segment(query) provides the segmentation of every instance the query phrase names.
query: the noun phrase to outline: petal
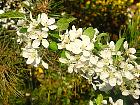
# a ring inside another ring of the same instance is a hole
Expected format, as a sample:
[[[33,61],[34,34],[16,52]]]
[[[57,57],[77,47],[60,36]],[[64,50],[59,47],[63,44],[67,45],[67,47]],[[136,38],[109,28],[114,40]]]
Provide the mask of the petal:
[[[85,50],[84,49],[83,54],[85,57],[89,57],[90,56],[90,52]]]
[[[40,41],[41,40],[37,39],[33,41],[32,46],[34,48],[38,48],[39,44],[40,46]]]
[[[0,14],[3,14],[5,12],[2,10],[0,10]]]
[[[139,95],[134,94],[133,97],[135,99],[139,99]]]
[[[46,48],[48,48],[49,44],[49,43],[46,39],[42,39],[42,45]]]
[[[122,95],[127,96],[129,95],[129,91],[128,90],[124,90],[122,93]]]
[[[45,26],[47,21],[48,21],[48,17],[47,14],[43,13],[41,15],[41,23],[44,27]]]
[[[90,99],[89,104],[90,105],[94,105],[92,101]]]
[[[116,84],[116,78],[111,78],[109,79],[109,83],[111,86],[115,86]]]
[[[44,67],[44,68],[48,69],[48,64],[46,63],[42,60],[42,64]]]
[[[36,57],[35,61],[37,65],[40,63],[41,58],[40,57]]]
[[[51,25],[49,26],[48,26],[50,30],[53,30],[57,28],[57,26],[55,25]]]
[[[94,57],[92,56],[90,57],[90,61],[92,64],[96,64],[98,61],[98,57],[96,56]]]
[[[124,49],[127,50],[128,48],[128,44],[126,40],[123,45]]]
[[[49,20],[48,18],[47,24],[50,25],[54,24],[55,23],[55,19],[54,18],[50,18]]]
[[[42,30],[44,31],[48,31],[50,30],[46,27],[43,27]]]
[[[101,80],[103,80],[109,77],[109,73],[107,72],[101,72],[100,77]]]
[[[29,57],[26,62],[28,64],[32,64],[34,61],[34,57]]]
[[[48,37],[48,33],[43,31],[41,34],[41,35],[43,38],[47,38]]]
[[[28,50],[27,52],[26,50],[22,52],[22,56],[25,58],[28,58],[29,56]]]
[[[68,72],[71,73],[73,72],[74,65],[70,65],[68,68]]]
[[[59,58],[59,61],[62,63],[68,63],[68,60],[64,58]]]
[[[132,54],[135,54],[136,53],[136,49],[134,48],[129,48],[129,52]]]
[[[124,73],[124,75],[127,79],[132,80],[134,77],[131,72],[127,71]]]
[[[115,103],[115,105],[123,105],[123,100],[122,99],[118,99]]]

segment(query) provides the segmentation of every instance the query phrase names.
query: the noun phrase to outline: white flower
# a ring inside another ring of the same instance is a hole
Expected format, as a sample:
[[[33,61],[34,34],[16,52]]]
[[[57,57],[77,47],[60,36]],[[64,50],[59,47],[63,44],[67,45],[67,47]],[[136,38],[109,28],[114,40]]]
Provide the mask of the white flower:
[[[43,31],[48,30],[47,28],[49,28],[51,30],[53,30],[57,28],[57,26],[55,24],[54,26],[55,20],[56,19],[52,18],[48,19],[48,18],[47,14],[43,13],[41,15],[41,24],[46,27],[42,28],[42,30],[45,30]]]
[[[74,40],[82,35],[82,28],[79,28],[77,31],[74,25],[72,26],[72,30],[69,31],[69,37],[71,41],[75,41]]]
[[[38,54],[37,50],[36,50],[32,48],[29,49],[23,48],[22,56],[25,58],[27,58],[27,59],[26,63],[29,64],[33,64],[36,68],[40,62],[41,59]]]
[[[42,45],[46,48],[48,48],[49,44],[49,43],[46,39],[48,35],[46,32],[37,31],[38,38],[33,41],[32,46],[34,48],[38,48],[41,42],[42,42]],[[45,39],[44,40],[44,38],[45,38]]]

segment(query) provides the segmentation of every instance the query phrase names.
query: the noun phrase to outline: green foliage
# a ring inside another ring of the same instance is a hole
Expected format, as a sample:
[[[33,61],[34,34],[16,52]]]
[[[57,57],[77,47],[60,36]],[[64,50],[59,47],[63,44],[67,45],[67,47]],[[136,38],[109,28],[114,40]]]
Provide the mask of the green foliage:
[[[25,15],[24,14],[17,11],[9,11],[7,12],[6,12],[2,14],[0,14],[0,18],[25,18]]]
[[[102,94],[100,94],[97,96],[96,103],[98,105],[102,105],[103,98]]]
[[[58,49],[57,43],[53,41],[51,41],[49,45],[49,48],[54,51],[57,51]]]
[[[68,29],[69,25],[69,23],[75,20],[77,18],[70,17],[72,18],[61,18],[57,21],[57,25],[60,32],[61,31]]]
[[[95,29],[94,31],[93,27],[91,27],[87,28],[86,30],[84,30],[83,34],[89,36],[91,40],[92,39],[93,39],[95,33]]]
[[[116,42],[115,49],[117,52],[121,47],[125,38],[122,38],[120,39]]]

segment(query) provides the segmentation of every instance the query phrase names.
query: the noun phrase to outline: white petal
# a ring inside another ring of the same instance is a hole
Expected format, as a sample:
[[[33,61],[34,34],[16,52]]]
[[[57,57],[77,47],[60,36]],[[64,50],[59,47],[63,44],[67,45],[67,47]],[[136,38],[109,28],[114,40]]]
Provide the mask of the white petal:
[[[94,105],[92,101],[90,99],[89,104],[90,105]]]
[[[71,73],[73,72],[74,65],[71,64],[68,68],[68,72]]]
[[[48,18],[47,24],[50,25],[54,24],[55,23],[55,19],[54,18],[50,18],[49,20]]]
[[[5,12],[2,10],[0,10],[0,14],[3,14]]]
[[[49,26],[48,26],[50,30],[53,30],[57,28],[57,26],[55,25],[51,25]]]
[[[92,56],[90,57],[90,61],[92,64],[96,64],[98,61],[98,57],[96,56],[94,57]]]
[[[129,91],[128,90],[124,90],[122,93],[122,95],[127,96],[129,95]]]
[[[42,64],[44,67],[44,68],[48,69],[48,64],[46,63],[42,60]]]
[[[68,63],[68,60],[64,58],[59,58],[59,61],[62,63]]]
[[[104,65],[105,64],[101,61],[100,61],[98,62],[97,63],[97,67],[102,68]]]
[[[114,103],[112,97],[109,97],[109,101],[112,105]]]
[[[124,49],[127,50],[128,48],[128,44],[126,40],[123,45]]]
[[[46,48],[48,48],[49,44],[49,43],[46,39],[42,39],[42,45]]]
[[[46,27],[43,27],[42,30],[48,32],[50,30]]]
[[[107,100],[103,100],[102,103],[102,104],[107,105]]]
[[[132,54],[135,54],[136,53],[136,49],[134,48],[129,48],[129,52]]]
[[[47,38],[48,37],[48,33],[45,31],[44,33],[44,30],[41,34],[41,35],[43,38]]]
[[[22,52],[22,56],[25,58],[28,58],[29,56],[28,50],[27,52],[26,50]]]
[[[131,72],[127,71],[124,73],[124,75],[127,79],[132,80],[134,77]]]
[[[135,92],[136,95],[140,95],[140,90],[138,89],[136,89]]]
[[[87,57],[90,56],[90,52],[85,50],[84,49],[83,54],[86,58]]]
[[[40,40],[39,39],[35,39],[32,44],[33,49],[34,48],[38,48],[40,44]]]
[[[47,21],[48,21],[48,17],[47,14],[43,13],[41,15],[41,23],[44,27],[45,26]]]
[[[109,77],[109,73],[107,72],[101,72],[100,77],[101,80],[103,80]]]
[[[40,57],[36,57],[35,62],[37,65],[40,63],[41,58]]]
[[[115,105],[123,105],[123,100],[122,99],[118,99],[115,103]]]
[[[132,95],[134,99],[139,99],[139,95],[133,94],[135,95]]]
[[[115,45],[113,41],[111,41],[109,45],[109,46],[113,51],[115,49]]]
[[[116,84],[116,78],[111,78],[109,79],[109,83],[111,86],[115,86]]]
[[[28,64],[32,64],[33,63],[35,58],[33,57],[29,57],[26,62]]]

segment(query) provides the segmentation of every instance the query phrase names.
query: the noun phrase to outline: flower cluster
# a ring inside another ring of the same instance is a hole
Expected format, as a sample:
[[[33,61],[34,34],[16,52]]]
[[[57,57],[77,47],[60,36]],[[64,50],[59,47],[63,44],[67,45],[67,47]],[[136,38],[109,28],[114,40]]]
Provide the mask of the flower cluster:
[[[98,33],[99,33],[97,29],[94,29],[95,31],[94,37],[91,40],[87,35],[83,35],[82,28],[80,28],[77,30],[73,25],[72,30],[67,31],[62,35],[60,35],[61,39],[61,43],[58,43],[58,48],[61,49],[66,49],[65,53],[66,57],[60,58],[59,61],[68,65],[68,72],[70,73],[74,72],[78,73],[82,76],[89,80],[95,90],[98,88],[101,91],[106,91],[111,89],[115,86],[119,86],[121,91],[122,91],[122,95],[127,95],[131,94],[136,99],[138,99],[140,94],[138,79],[140,75],[140,65],[137,64],[135,60],[136,58],[135,54],[136,50],[133,48],[128,48],[128,45],[126,40],[123,45],[122,51],[117,50],[117,49],[114,42],[112,40],[109,44],[108,42],[106,47],[101,49],[102,50],[95,51],[96,47],[94,47],[97,40]]]
[[[1,10],[0,8],[0,14],[7,13],[9,11],[14,11],[12,10],[17,11],[20,13],[21,13],[25,14],[30,13],[22,6],[25,5],[29,7],[33,8],[31,5],[33,4],[27,0],[28,1],[22,1],[22,3],[17,3],[20,1],[13,0],[10,0],[6,1],[0,1],[0,6]],[[17,27],[15,19],[7,18],[1,18],[0,21],[1,25],[0,23],[0,27],[2,27],[6,29],[10,28],[11,29],[16,29]]]
[[[47,14],[43,13],[38,15],[38,18],[37,19],[33,19],[31,12],[30,14],[30,21],[23,20],[19,20],[18,22],[18,26],[22,26],[22,27],[17,29],[17,33],[18,37],[17,42],[21,44],[22,43],[23,43],[25,47],[23,48],[22,49],[22,56],[27,59],[26,63],[29,64],[31,64],[36,67],[37,67],[41,62],[43,66],[47,69],[48,69],[48,64],[43,61],[40,56],[41,56],[41,52],[38,52],[41,50],[39,50],[41,46],[45,48],[48,48],[49,44],[48,40],[47,42],[48,32],[49,30],[53,30],[57,28],[57,27],[55,24],[54,26],[55,20],[54,18],[48,18]]]

